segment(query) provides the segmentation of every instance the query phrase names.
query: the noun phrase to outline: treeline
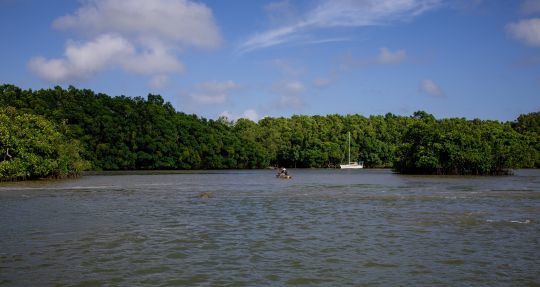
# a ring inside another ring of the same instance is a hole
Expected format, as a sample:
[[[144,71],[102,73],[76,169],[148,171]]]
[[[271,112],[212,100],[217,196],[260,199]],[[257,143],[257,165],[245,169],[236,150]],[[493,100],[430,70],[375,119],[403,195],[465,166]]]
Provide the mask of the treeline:
[[[540,113],[523,115],[513,122],[505,122],[457,119],[436,120],[433,116],[424,112],[418,112],[409,117],[392,115],[364,117],[360,115],[294,116],[290,118],[264,118],[257,123],[246,119],[231,122],[226,119],[210,120],[176,111],[170,103],[164,101],[161,96],[149,94],[146,98],[120,96],[114,97],[84,89],[77,89],[73,87],[36,90],[24,90],[12,85],[1,85],[0,90],[0,107],[13,108],[19,113],[39,116],[52,123],[66,140],[80,146],[80,157],[90,163],[93,170],[264,168],[270,166],[305,167],[335,167],[346,160],[347,132],[351,132],[351,158],[362,161],[368,167],[394,167],[397,171],[407,173],[497,174],[509,168],[540,167]],[[0,154],[13,147],[0,138]],[[0,156],[0,162],[14,161],[13,156],[9,158]]]
[[[423,113],[419,113],[419,120],[413,122],[405,131],[402,138],[402,142],[397,151],[394,169],[402,173],[434,174],[500,175],[510,173],[509,168],[540,167],[540,133],[531,131],[526,122],[535,118],[540,120],[540,112],[521,116],[516,123],[502,123],[495,121],[489,121],[457,119],[448,119],[436,120],[433,116]]]

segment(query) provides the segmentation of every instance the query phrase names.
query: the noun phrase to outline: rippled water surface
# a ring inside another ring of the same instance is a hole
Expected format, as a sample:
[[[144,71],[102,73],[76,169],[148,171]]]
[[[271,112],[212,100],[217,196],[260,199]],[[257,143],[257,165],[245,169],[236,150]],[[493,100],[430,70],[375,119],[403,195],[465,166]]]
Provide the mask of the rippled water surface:
[[[540,286],[540,170],[521,170],[508,177],[434,177],[397,175],[387,170],[316,170],[292,170],[293,180],[275,179],[273,170],[221,171],[144,174],[140,173],[88,175],[78,179],[62,181],[44,181],[0,184],[0,285],[13,286],[285,286],[294,285],[317,286]],[[200,198],[202,192],[210,192],[210,198]]]

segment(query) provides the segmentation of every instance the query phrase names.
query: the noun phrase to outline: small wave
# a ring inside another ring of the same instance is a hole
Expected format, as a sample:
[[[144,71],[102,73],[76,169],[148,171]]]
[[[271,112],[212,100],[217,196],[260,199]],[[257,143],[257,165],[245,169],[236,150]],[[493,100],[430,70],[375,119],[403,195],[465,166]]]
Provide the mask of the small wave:
[[[177,184],[175,183],[150,183],[146,184],[140,184],[137,186],[172,186]]]
[[[0,188],[0,191],[22,191],[43,190],[52,190],[56,191],[75,190],[83,190],[102,189],[106,189],[119,188],[116,186],[112,185],[108,185],[106,186],[77,186],[55,187],[12,187]]]
[[[527,220],[522,221],[516,220],[511,220],[510,223],[526,224],[527,224],[531,223],[531,221],[527,219]]]
[[[440,261],[442,263],[448,265],[461,265],[465,264],[465,261],[461,259],[449,259]]]
[[[170,270],[170,267],[163,265],[158,266],[140,269],[135,271],[134,274],[137,275],[143,275],[160,274],[166,272]]]
[[[491,220],[489,219],[485,221],[491,223],[503,223],[520,224],[528,224],[532,223],[532,221],[528,219],[524,220]]]
[[[166,256],[167,258],[172,259],[183,259],[187,257],[188,257],[188,255],[184,253],[180,252],[173,252],[175,253],[171,253]]]
[[[531,223],[532,222],[528,219],[526,219],[522,221],[518,220],[510,220],[510,223],[527,224]]]
[[[399,267],[399,265],[390,263],[381,263],[372,261],[368,261],[368,262],[364,264],[364,267],[373,268],[392,268]]]
[[[295,277],[297,278],[292,278],[286,281],[286,284],[289,285],[314,285],[328,282],[331,280],[320,278],[319,278],[299,277]]]
[[[101,189],[108,189],[119,188],[116,186],[112,185],[109,185],[105,186],[76,186],[72,187],[56,188],[54,189],[65,190],[82,190]]]

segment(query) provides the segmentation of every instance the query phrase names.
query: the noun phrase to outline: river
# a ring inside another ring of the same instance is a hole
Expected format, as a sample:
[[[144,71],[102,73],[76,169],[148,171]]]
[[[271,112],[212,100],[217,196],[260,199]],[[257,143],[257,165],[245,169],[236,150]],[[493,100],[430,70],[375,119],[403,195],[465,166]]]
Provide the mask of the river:
[[[292,180],[275,179],[273,170],[257,170],[162,172],[136,172],[92,174],[71,180],[0,183],[0,286],[540,286],[540,170],[518,170],[514,176],[495,177],[409,176],[395,174],[388,170],[291,169]],[[209,193],[209,198],[200,198],[203,192]]]

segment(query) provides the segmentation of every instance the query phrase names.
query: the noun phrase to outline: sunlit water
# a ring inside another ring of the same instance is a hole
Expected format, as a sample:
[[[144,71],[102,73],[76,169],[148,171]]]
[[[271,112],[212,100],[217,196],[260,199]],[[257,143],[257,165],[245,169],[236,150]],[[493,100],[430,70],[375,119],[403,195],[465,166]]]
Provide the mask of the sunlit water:
[[[273,170],[222,171],[144,174],[140,173],[88,175],[78,179],[62,181],[44,181],[0,184],[0,285],[13,286],[283,286],[294,285],[319,286],[540,286],[540,170],[519,170],[514,177],[438,177],[397,175],[388,170],[292,170],[293,180],[275,179]],[[211,198],[199,198],[201,192],[211,192]]]

